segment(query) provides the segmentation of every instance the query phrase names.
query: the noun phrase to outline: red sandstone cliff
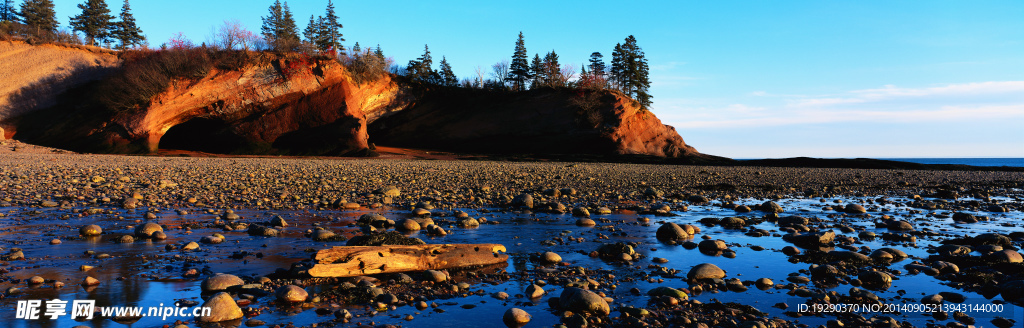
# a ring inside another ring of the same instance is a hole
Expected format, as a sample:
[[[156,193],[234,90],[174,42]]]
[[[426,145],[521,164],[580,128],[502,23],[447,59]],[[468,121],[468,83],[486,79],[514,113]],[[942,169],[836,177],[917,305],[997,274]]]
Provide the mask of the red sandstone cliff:
[[[700,156],[672,127],[663,124],[650,112],[638,109],[631,100],[613,91],[535,90],[517,93],[425,86],[384,74],[356,84],[351,73],[337,61],[300,56],[261,54],[260,59],[237,69],[211,69],[201,78],[174,78],[164,91],[150,98],[145,106],[115,112],[82,101],[103,88],[85,86],[67,91],[56,106],[3,121],[18,131],[16,138],[56,147],[95,152],[149,152],[168,147],[226,153],[314,154],[325,155],[367,155],[369,143],[457,151],[500,153],[628,155],[632,154],[672,157]]]

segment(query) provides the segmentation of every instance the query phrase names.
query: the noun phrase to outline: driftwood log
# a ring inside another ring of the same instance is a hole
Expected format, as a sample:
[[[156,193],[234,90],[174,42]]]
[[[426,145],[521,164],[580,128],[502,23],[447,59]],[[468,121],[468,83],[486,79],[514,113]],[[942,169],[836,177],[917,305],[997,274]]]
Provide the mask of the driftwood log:
[[[307,272],[314,277],[350,277],[373,274],[474,267],[507,262],[508,257],[505,246],[498,244],[429,244],[424,245],[360,246],[341,246],[320,250],[314,258],[314,266]]]

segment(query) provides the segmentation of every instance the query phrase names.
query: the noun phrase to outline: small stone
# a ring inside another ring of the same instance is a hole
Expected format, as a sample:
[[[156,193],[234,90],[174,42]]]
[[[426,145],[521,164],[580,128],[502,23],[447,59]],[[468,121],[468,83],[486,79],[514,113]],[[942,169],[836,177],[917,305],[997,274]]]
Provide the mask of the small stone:
[[[503,317],[503,321],[509,328],[519,327],[529,322],[532,318],[530,314],[523,310],[518,308],[511,308],[504,313]]]
[[[84,286],[92,286],[99,285],[100,281],[90,276],[87,276],[83,279],[82,284]]]
[[[715,265],[710,263],[704,263],[693,267],[687,274],[687,278],[690,280],[719,279],[724,278],[726,274],[724,270],[721,269]]]
[[[674,241],[684,239],[689,239],[691,236],[682,228],[678,225],[674,223],[669,222],[664,224],[657,229],[656,235],[657,239],[661,241]]]
[[[161,226],[155,223],[149,222],[136,227],[134,232],[135,236],[143,238],[150,238],[154,232],[160,231],[162,232],[163,230]]]
[[[585,227],[591,227],[596,225],[596,223],[594,220],[587,218],[581,218],[577,220],[575,224],[578,226]]]
[[[85,236],[96,236],[101,234],[102,233],[102,229],[100,226],[96,225],[88,225],[81,227],[79,230],[80,235]]]
[[[566,287],[558,298],[561,308],[575,312],[582,313],[590,313],[600,315],[607,315],[611,312],[609,305],[605,299],[594,292],[574,287]]]
[[[59,239],[52,239],[49,243],[49,244],[54,245],[58,245],[62,243],[63,242]]]
[[[534,299],[538,298],[546,294],[546,291],[541,287],[535,284],[531,284],[525,291],[525,295],[527,298]]]
[[[220,322],[238,319],[243,317],[243,312],[234,299],[227,292],[221,292],[214,295],[209,299],[203,303],[202,307],[210,309],[210,316],[203,316],[198,318],[198,322]]]
[[[39,276],[34,276],[30,278],[29,277],[28,283],[32,285],[36,285],[41,284],[45,282],[45,280],[43,277]]]
[[[199,244],[195,242],[188,242],[184,247],[183,245],[182,250],[188,251],[195,250],[199,248]]]
[[[552,252],[546,252],[541,255],[541,260],[546,263],[558,263],[562,261],[562,260],[561,256],[556,253]]]
[[[427,282],[428,281],[435,282],[443,282],[447,280],[448,280],[448,275],[445,273],[440,271],[434,270],[426,270],[425,273]]]
[[[420,224],[416,221],[411,219],[402,219],[397,226],[398,229],[404,231],[417,231],[421,229],[421,228]]]
[[[276,289],[275,294],[276,298],[280,301],[289,302],[301,302],[305,301],[308,297],[308,293],[302,288],[298,286],[292,285],[287,285]]]
[[[203,292],[222,291],[234,286],[240,286],[244,285],[244,281],[240,278],[234,275],[228,274],[217,274],[204,280],[201,284],[201,289]]]

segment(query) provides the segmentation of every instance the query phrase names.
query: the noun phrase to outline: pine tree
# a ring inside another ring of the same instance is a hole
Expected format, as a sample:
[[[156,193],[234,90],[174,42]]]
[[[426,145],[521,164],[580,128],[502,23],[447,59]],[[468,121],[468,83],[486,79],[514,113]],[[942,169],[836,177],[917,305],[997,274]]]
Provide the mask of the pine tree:
[[[539,54],[535,54],[535,56],[532,61],[531,67],[532,81],[531,89],[542,87],[545,76],[545,68],[544,64],[542,60],[539,56]]]
[[[362,50],[358,42],[356,42],[352,49],[353,54],[358,56],[359,55],[360,55]]]
[[[599,52],[593,52],[590,57],[589,63],[590,73],[596,77],[603,77],[605,73],[605,68],[606,70],[605,64],[603,60],[603,55]]]
[[[281,0],[275,0],[274,4],[270,6],[268,17],[262,17],[263,24],[260,31],[276,50],[283,51],[293,50],[299,40],[296,24],[286,1],[282,6]]]
[[[4,0],[0,5],[0,22],[18,22],[18,14],[15,8],[12,0]]]
[[[377,44],[374,54],[380,59],[385,59],[384,53],[383,52],[379,44]]]
[[[411,78],[416,81],[432,83],[436,74],[432,69],[432,60],[428,45],[425,45],[425,51],[423,55],[415,60],[410,60],[410,61],[407,67],[407,75]]]
[[[610,72],[610,78],[618,89],[628,96],[636,100],[639,104],[641,108],[649,108],[653,103],[651,99],[652,97],[648,91],[650,86],[649,73],[649,67],[642,49],[637,45],[635,37],[631,35],[626,38],[625,43],[617,44],[612,55],[612,62]]]
[[[114,23],[111,31],[113,38],[119,41],[121,49],[129,48],[133,46],[140,45],[144,43],[146,39],[141,30],[137,25],[133,15],[131,12],[129,1],[125,0],[120,15],[120,21]]]
[[[335,14],[335,9],[331,0],[329,0],[323,20],[320,25],[321,28],[320,32],[321,42],[319,45],[321,49],[325,51],[330,50],[336,53],[334,55],[345,54],[345,50],[341,43],[345,41],[345,40],[339,30],[344,26],[338,21],[339,17]]]
[[[514,54],[509,69],[510,74],[509,78],[513,85],[513,90],[525,90],[525,83],[530,77],[530,67],[528,61],[528,55],[525,46],[524,37],[521,31],[517,40]]]
[[[299,39],[297,26],[293,15],[288,5],[287,0],[283,4],[283,13],[281,21],[280,30],[277,35],[277,39],[292,41],[298,41]]]
[[[87,44],[94,45],[106,41],[110,36],[111,22],[114,17],[110,15],[110,11],[107,7],[104,0],[88,0],[83,4],[79,4],[78,8],[82,10],[81,14],[70,18],[70,24],[75,31],[82,32],[86,38]]]
[[[320,42],[319,38],[319,34],[320,28],[318,21],[314,19],[314,15],[311,15],[308,23],[306,27],[303,32],[303,36],[307,42],[311,44],[316,45]],[[321,22],[323,17],[320,17]]]
[[[623,56],[622,47],[621,43],[617,43],[612,53],[611,68],[610,66],[609,79],[615,88],[622,90],[623,70]]]
[[[544,57],[544,66],[545,78],[544,85],[551,87],[560,87],[565,85],[561,75],[561,67],[559,61],[559,57],[553,50]]]
[[[55,16],[54,5],[51,0],[26,0],[21,4],[20,11],[22,18],[22,22],[38,32],[44,32],[55,33],[59,24]]]
[[[447,61],[445,57],[442,57],[442,61],[440,63],[440,72],[439,72],[442,85],[452,87],[458,85],[458,80],[452,69],[450,65]]]

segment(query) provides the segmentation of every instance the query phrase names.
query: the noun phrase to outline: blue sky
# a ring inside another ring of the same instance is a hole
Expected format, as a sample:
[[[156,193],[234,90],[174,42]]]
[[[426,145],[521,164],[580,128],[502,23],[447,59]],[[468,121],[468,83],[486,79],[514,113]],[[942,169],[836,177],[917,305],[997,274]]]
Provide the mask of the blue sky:
[[[1024,26],[1024,1],[589,1],[334,1],[348,46],[358,41],[363,47],[379,45],[400,64],[419,56],[427,43],[436,62],[445,55],[460,77],[471,76],[477,66],[485,68],[512,55],[516,35],[522,30],[529,54],[557,51],[563,63],[583,64],[594,50],[609,56],[612,47],[629,35],[635,35],[651,64],[653,112],[666,123],[675,126],[686,141],[702,152],[737,158],[809,156],[820,157],[1024,157]],[[160,1],[134,0],[131,7],[151,46],[158,46],[179,31],[197,43],[207,39],[213,26],[237,18],[251,30],[258,32],[261,18],[273,0]],[[311,14],[322,15],[327,0],[288,1],[301,30]],[[66,28],[68,17],[79,13],[74,0],[55,0],[57,13]],[[123,2],[107,0],[115,16]]]

